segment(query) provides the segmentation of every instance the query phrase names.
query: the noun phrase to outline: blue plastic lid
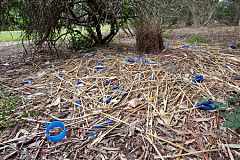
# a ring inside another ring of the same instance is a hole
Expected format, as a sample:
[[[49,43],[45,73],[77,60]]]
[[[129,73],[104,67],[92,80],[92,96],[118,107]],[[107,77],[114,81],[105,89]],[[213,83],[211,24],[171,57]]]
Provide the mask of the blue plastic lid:
[[[81,100],[76,100],[75,103],[79,105],[80,105],[85,101]]]
[[[199,75],[195,76],[195,77],[192,81],[195,83],[199,83],[203,81],[204,79],[202,75]]]

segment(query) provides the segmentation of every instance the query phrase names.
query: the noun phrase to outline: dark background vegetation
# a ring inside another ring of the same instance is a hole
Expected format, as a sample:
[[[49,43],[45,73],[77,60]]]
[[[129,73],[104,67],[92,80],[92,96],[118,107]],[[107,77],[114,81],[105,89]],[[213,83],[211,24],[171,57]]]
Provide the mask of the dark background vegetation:
[[[185,0],[181,1],[177,0],[151,0],[147,1],[131,0],[43,0],[4,0],[0,2],[0,30],[22,30],[24,34],[23,38],[30,40],[35,44],[40,46],[46,42],[54,47],[59,42],[67,43],[70,48],[75,49],[85,46],[91,47],[105,44],[110,42],[120,29],[126,31],[134,30],[136,34],[137,46],[138,50],[144,52],[160,52],[164,49],[163,42],[163,38],[162,34],[165,29],[190,26],[196,27],[214,25],[239,25],[240,17],[240,0],[225,0],[220,2],[217,0]],[[102,29],[104,26],[108,26],[110,30],[106,33]]]

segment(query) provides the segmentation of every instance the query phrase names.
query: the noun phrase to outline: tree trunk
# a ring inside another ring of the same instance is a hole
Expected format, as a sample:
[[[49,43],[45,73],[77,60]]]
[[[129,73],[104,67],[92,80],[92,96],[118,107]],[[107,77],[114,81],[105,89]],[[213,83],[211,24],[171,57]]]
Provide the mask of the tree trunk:
[[[200,27],[200,19],[198,15],[198,11],[196,2],[195,1],[191,1],[189,5],[189,8],[192,14],[193,22],[193,26],[197,28]]]
[[[235,11],[236,9],[235,14],[234,21],[234,25],[240,25],[240,2],[236,2],[235,5]]]
[[[215,10],[215,8],[213,8],[206,22],[204,22],[203,26],[207,26],[209,23],[212,17]]]

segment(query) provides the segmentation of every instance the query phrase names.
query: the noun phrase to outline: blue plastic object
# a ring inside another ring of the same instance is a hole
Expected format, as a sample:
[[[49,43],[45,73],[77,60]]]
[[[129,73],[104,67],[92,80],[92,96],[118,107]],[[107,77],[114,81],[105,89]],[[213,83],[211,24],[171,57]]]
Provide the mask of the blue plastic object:
[[[58,76],[63,77],[64,76],[64,72],[60,71],[58,74]]]
[[[237,49],[237,45],[233,44],[228,47],[232,49]]]
[[[47,122],[45,123],[46,129],[46,136],[50,141],[51,142],[59,142],[64,139],[64,138],[66,135],[66,129],[64,123],[59,121],[54,121],[50,123],[50,126]],[[63,131],[59,134],[55,136],[50,136],[49,133],[51,129],[53,129],[54,128],[61,128]]]
[[[81,86],[80,87],[87,85],[83,82],[77,82],[77,86]]]
[[[199,83],[203,81],[204,79],[202,75],[199,75],[195,76],[195,77],[192,81],[192,82],[197,83]]]
[[[103,62],[100,61],[96,61],[96,64],[99,65]]]
[[[149,80],[156,80],[156,77],[157,76],[153,75],[149,77]]]
[[[171,76],[173,72],[173,65],[174,64],[170,63],[170,72]]]
[[[82,53],[78,56],[81,58],[85,58],[86,56],[86,54],[84,53]]]
[[[100,66],[95,66],[94,69],[98,70],[102,70],[107,68],[107,66],[103,66],[99,65]]]
[[[136,62],[143,63],[143,59],[140,57],[139,56],[136,60]]]
[[[119,89],[120,85],[118,84],[114,84],[112,90],[116,90]]]
[[[124,88],[122,87],[120,87],[119,95],[123,94],[124,92]]]
[[[187,49],[190,47],[186,45],[183,46],[182,46],[179,48]]]
[[[106,101],[106,104],[109,104],[111,101],[112,98],[111,96],[108,96],[101,99],[101,101],[102,103],[105,103],[105,101]],[[106,99],[106,100],[105,100]]]
[[[23,83],[30,84],[34,82],[35,78],[30,78],[23,80]]]
[[[132,63],[135,63],[136,61],[130,58],[128,58],[127,57],[126,62]]]
[[[107,125],[109,125],[115,123],[113,120],[109,119],[109,120],[103,122],[92,126],[92,129],[96,129],[103,128]]]
[[[201,47],[197,46],[192,46],[184,45],[179,48],[186,49],[190,49],[197,50],[201,50]]]
[[[239,74],[235,73],[235,78],[233,79],[237,80],[240,80],[240,78]]]
[[[91,139],[95,139],[96,138],[96,134],[93,133],[89,133],[91,134],[88,134],[88,138]]]
[[[83,104],[84,101],[82,100],[76,100],[75,103],[79,105]]]
[[[204,110],[216,110],[214,109],[218,108],[219,103],[220,105],[224,105],[223,104],[219,102],[209,101],[202,101],[204,102],[200,102],[195,105],[196,108],[197,106],[197,109]]]
[[[106,80],[103,84],[105,85],[103,86],[111,85],[112,84],[112,80]]]

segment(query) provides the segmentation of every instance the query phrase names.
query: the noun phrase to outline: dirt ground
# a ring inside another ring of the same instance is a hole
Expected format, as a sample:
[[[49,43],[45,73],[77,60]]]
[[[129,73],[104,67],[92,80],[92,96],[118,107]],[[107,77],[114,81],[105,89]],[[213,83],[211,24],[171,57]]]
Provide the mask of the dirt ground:
[[[24,50],[22,46],[21,42],[0,42],[0,55],[1,59],[0,57],[1,60],[8,59],[11,57],[14,57],[18,55],[18,54],[23,52]]]
[[[214,27],[210,28],[206,27],[202,27],[197,29],[195,28],[183,28],[175,29],[168,31],[165,32],[166,36],[165,40],[165,44],[169,44],[169,41],[178,42],[183,42],[195,35],[200,35],[209,40],[210,40],[209,44],[220,45],[223,47],[223,48],[238,41],[240,36],[240,27],[238,26],[236,27]],[[7,59],[16,58],[19,54],[23,56],[24,49],[21,42],[0,42],[0,62]],[[125,47],[134,51],[134,48],[135,42],[134,38],[127,36],[122,32],[120,32],[117,37],[116,37],[113,45],[111,46],[114,46],[119,49],[120,48]]]

